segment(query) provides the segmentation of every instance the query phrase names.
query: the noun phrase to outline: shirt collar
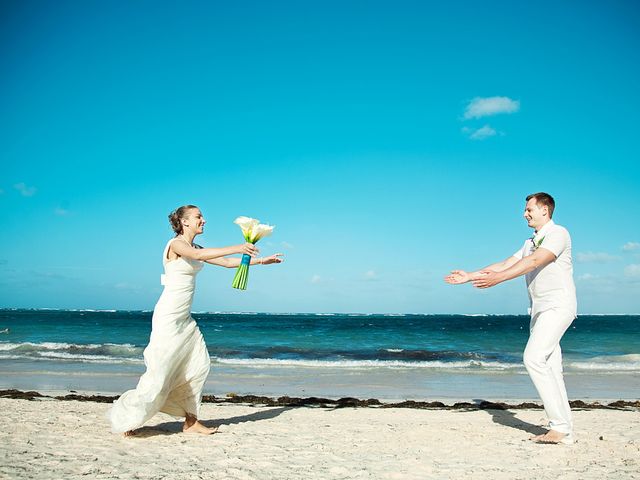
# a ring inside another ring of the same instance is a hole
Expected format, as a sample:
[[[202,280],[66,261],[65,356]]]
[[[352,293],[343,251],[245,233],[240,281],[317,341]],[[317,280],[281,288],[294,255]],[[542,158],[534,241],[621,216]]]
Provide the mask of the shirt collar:
[[[551,227],[555,224],[553,220],[549,220],[545,225],[532,236],[532,239],[537,240],[545,235]]]

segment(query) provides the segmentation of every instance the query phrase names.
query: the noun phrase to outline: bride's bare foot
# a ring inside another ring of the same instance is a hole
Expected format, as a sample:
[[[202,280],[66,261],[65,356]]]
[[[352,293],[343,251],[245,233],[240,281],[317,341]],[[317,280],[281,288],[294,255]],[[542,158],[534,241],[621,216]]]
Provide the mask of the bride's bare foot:
[[[183,428],[183,432],[190,433],[197,433],[201,434],[208,435],[215,433],[219,429],[216,427],[210,428],[203,425],[196,418],[191,416],[187,416],[184,423]]]
[[[183,427],[183,432],[188,433],[196,433],[208,435],[215,433],[218,429],[217,427],[209,428],[203,425],[198,421],[196,421],[188,427],[186,423]]]

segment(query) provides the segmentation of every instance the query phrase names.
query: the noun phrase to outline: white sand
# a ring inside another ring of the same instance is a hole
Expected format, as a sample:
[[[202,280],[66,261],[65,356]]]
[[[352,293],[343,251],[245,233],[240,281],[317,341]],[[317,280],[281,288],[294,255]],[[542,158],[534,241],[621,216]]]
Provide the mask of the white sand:
[[[268,407],[204,404],[201,416],[207,425],[219,424],[221,432],[209,437],[179,432],[182,424],[167,416],[157,414],[135,439],[111,434],[104,416],[109,404],[73,401],[0,399],[2,426],[0,430],[0,478],[51,479],[55,478],[286,479],[426,479],[604,479],[640,478],[640,411],[591,410],[574,412],[578,443],[572,446],[535,445],[527,439],[545,421],[541,410],[493,411],[458,411],[368,408],[344,409]]]

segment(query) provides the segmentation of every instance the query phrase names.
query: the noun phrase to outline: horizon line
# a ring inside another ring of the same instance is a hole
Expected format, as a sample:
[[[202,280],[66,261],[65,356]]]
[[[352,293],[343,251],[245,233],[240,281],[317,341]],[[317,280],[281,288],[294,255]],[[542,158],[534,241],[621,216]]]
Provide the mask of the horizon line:
[[[375,315],[390,316],[405,316],[409,315],[422,316],[462,316],[475,317],[498,316],[524,316],[529,317],[529,314],[516,313],[428,313],[406,312],[279,312],[257,311],[192,311],[191,313],[195,315],[200,315],[204,314],[213,315],[304,315],[331,316],[371,316]],[[65,308],[33,307],[0,307],[0,311],[17,311],[21,310],[42,311],[92,312],[99,313],[133,312],[144,313],[152,313],[154,310],[144,309],[121,309]],[[576,317],[585,316],[640,316],[640,313],[579,313]]]

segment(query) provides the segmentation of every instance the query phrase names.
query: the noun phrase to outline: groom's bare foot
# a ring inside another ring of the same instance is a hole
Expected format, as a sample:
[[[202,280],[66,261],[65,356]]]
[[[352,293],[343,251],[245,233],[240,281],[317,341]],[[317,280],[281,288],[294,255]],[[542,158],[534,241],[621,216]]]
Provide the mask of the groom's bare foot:
[[[550,430],[544,434],[531,437],[531,440],[536,443],[547,444],[572,443],[570,435],[566,434],[554,430]]]
[[[188,425],[186,421],[183,427],[183,432],[188,433],[197,433],[201,434],[208,435],[215,433],[219,429],[216,427],[210,428],[203,425],[197,420],[189,425]]]
[[[131,437],[137,435],[137,434],[136,430],[130,430],[123,433],[124,438],[125,437]]]

